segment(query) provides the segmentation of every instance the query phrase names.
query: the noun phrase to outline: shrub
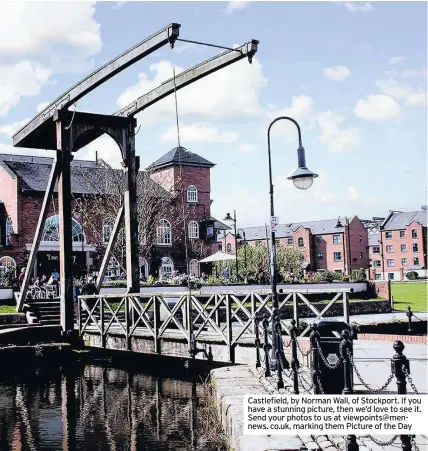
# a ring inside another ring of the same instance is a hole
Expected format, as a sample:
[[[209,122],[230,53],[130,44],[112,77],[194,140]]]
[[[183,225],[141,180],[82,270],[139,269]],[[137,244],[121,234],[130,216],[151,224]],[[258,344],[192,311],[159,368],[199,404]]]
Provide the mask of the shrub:
[[[342,278],[341,274],[334,271],[327,270],[316,274],[315,279],[316,282],[325,282],[330,283],[334,281],[338,281],[342,279]]]
[[[415,271],[411,271],[407,273],[406,276],[408,280],[415,280],[419,278],[418,273]]]
[[[348,276],[343,276],[342,278],[342,282],[350,282],[350,277]]]

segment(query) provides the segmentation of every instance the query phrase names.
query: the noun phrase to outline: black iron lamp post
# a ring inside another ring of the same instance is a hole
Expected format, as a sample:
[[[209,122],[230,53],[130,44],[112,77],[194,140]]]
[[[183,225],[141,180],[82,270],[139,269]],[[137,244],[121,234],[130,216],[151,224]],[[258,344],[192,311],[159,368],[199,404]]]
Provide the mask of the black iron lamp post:
[[[270,132],[273,125],[280,120],[286,120],[290,121],[296,125],[298,133],[298,140],[299,144],[297,149],[298,167],[288,179],[293,181],[294,186],[301,190],[306,190],[312,186],[314,178],[318,177],[318,175],[309,170],[306,166],[305,155],[305,150],[302,145],[301,132],[299,125],[293,118],[282,116],[273,120],[269,126],[267,131],[268,147],[269,178],[270,188],[270,204],[271,226],[270,252],[271,284],[273,307],[273,314],[271,320],[273,335],[275,330],[274,321],[276,314],[279,314],[278,310],[279,306],[278,302],[277,285],[276,252],[276,247],[275,232],[272,226],[272,217],[274,217],[274,193],[272,177],[271,149],[270,140]],[[270,361],[272,370],[276,370],[277,366],[276,351],[276,341],[272,340],[273,344],[271,357]]]
[[[233,217],[228,213],[227,212],[225,219],[224,217],[224,221],[229,222],[233,222],[234,226],[235,250],[235,257],[236,277],[237,281],[239,278],[238,265],[237,246],[237,231],[236,214],[236,210],[234,210],[234,214]]]

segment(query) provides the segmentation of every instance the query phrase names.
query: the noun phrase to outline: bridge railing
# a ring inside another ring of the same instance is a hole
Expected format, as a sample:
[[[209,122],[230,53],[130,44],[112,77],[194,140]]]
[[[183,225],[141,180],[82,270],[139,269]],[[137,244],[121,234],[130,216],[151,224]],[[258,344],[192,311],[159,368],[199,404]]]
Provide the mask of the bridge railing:
[[[154,352],[160,352],[160,341],[168,337],[183,339],[187,342],[189,352],[192,356],[203,350],[197,350],[197,342],[212,342],[227,345],[230,361],[234,361],[234,350],[239,342],[254,342],[257,330],[259,335],[264,332],[260,317],[273,317],[272,295],[269,289],[256,291],[233,291],[191,292],[118,294],[78,296],[78,328],[81,335],[87,332],[101,334],[103,348],[109,333],[125,337],[129,350],[132,336],[150,336],[154,341]],[[348,299],[347,295],[350,290],[339,289],[333,291],[334,296],[320,312],[304,297],[309,291],[297,290],[282,291],[279,296],[278,325],[282,335],[291,336],[290,326],[287,322],[290,313],[289,304],[293,306],[292,310],[295,321],[299,321],[299,305],[306,304],[319,320],[341,296],[343,300],[345,317],[348,311]],[[311,289],[310,293],[319,292]],[[304,330],[302,336],[308,331]]]

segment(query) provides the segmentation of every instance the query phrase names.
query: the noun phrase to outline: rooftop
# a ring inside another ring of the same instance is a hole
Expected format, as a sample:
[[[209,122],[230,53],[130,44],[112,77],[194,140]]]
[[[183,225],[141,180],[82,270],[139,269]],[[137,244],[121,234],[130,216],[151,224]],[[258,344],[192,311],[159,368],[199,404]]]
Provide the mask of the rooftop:
[[[183,147],[175,147],[150,165],[147,169],[159,169],[170,166],[177,165],[200,167],[205,167],[210,168],[216,165],[215,164],[198,155],[193,153],[189,151]]]
[[[424,227],[427,227],[427,216],[428,214],[427,210],[421,210],[416,211],[402,212],[391,212],[391,213],[386,220],[383,225],[383,230],[397,230],[404,229],[413,222],[416,222],[420,224]]]

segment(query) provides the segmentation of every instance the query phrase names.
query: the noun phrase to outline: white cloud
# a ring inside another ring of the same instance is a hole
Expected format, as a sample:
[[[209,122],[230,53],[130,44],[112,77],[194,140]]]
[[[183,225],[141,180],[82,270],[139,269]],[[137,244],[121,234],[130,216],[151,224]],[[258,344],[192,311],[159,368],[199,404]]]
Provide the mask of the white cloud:
[[[117,10],[122,8],[127,2],[128,1],[117,1],[113,4],[112,8],[113,10]]]
[[[0,133],[6,134],[9,137],[11,137],[19,130],[30,121],[30,118],[23,119],[25,120],[15,122],[11,124],[0,126]]]
[[[257,147],[253,144],[243,143],[238,147],[239,152],[241,152],[245,154],[249,154],[254,153],[257,151]]]
[[[406,105],[411,106],[422,106],[426,105],[426,90],[422,89],[415,89],[406,84],[400,82],[395,79],[391,78],[386,80],[380,80],[376,81],[376,84],[380,89],[383,93],[395,98],[396,99],[404,100]]]
[[[7,65],[0,66],[0,116],[8,113],[9,109],[16,105],[19,101],[21,96],[33,96],[38,94],[42,86],[48,82],[51,76],[51,71],[39,64],[25,60],[13,65],[5,66]]]
[[[51,102],[43,102],[39,104],[36,108],[37,113],[39,113],[45,109],[49,104]]]
[[[249,2],[247,1],[229,1],[227,7],[224,12],[227,14],[231,14],[235,11],[237,10],[241,10],[247,7]]]
[[[357,1],[359,2],[350,2],[344,1],[346,2],[335,2],[341,6],[344,6],[347,11],[352,12],[368,12],[372,10],[373,10],[373,5],[369,2]]]
[[[108,135],[104,134],[86,146],[79,150],[78,154],[78,158],[82,160],[86,160],[95,161],[95,152],[98,151],[98,158],[100,158],[107,162],[109,165],[115,168],[120,168],[120,163],[122,159],[121,153],[119,148],[115,141]]]
[[[324,76],[327,80],[342,81],[348,78],[350,74],[350,70],[345,66],[338,66],[334,67],[328,67],[324,69]]]
[[[424,69],[403,69],[400,75],[403,77],[407,78],[410,77],[426,77],[427,75],[427,68],[422,68]]]
[[[406,59],[406,57],[402,56],[394,56],[389,59],[389,64],[394,65],[402,64]]]
[[[366,120],[388,120],[397,116],[400,112],[400,108],[397,102],[392,97],[381,94],[379,95],[368,95],[366,99],[359,99],[354,109],[354,113],[358,118]]]
[[[344,121],[344,118],[330,111],[326,111],[318,114],[318,123],[321,129],[321,134],[319,137],[320,142],[328,147],[331,152],[338,152],[352,149],[358,146],[360,142],[359,132],[357,128],[339,129],[340,123]]]
[[[201,124],[192,124],[192,125],[180,127],[180,142],[185,146],[189,143],[229,143],[236,142],[238,138],[238,133],[234,131],[222,131],[216,128]],[[177,142],[177,132],[176,127],[171,127],[160,138],[161,142]]]
[[[256,116],[262,112],[259,102],[259,95],[262,88],[266,85],[267,81],[263,76],[260,63],[254,58],[251,66],[245,58],[244,59],[188,86],[178,91],[178,105],[180,117],[197,116],[199,121],[203,118],[218,119],[237,117]],[[134,101],[140,96],[157,87],[173,75],[173,65],[168,61],[161,61],[150,66],[151,77],[145,73],[140,73],[138,83],[128,88],[117,100],[117,104],[121,108]],[[173,121],[175,116],[174,96],[168,96],[139,114],[139,123],[150,124],[166,121]],[[177,75],[184,70],[179,67],[175,67]]]
[[[21,148],[17,149],[11,145],[3,143],[0,143],[0,153],[5,154],[17,154],[31,156],[38,156],[51,157],[51,158],[55,157],[55,152],[50,150],[40,149]]]

